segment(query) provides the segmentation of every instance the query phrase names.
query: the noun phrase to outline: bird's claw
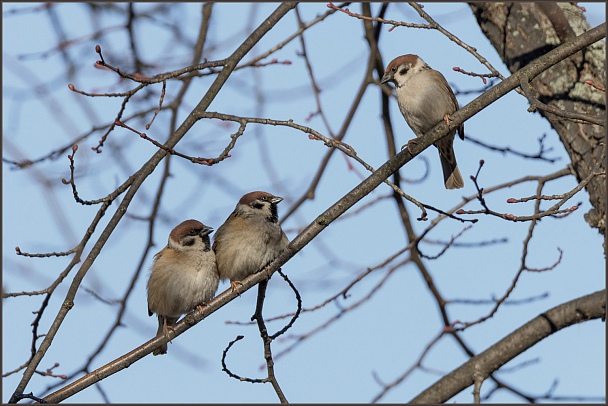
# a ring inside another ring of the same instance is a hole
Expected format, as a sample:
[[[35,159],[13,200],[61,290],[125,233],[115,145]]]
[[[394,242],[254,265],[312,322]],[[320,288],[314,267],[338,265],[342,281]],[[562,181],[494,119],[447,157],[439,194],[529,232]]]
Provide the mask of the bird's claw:
[[[445,114],[443,118],[443,119],[448,127],[450,126],[450,124],[451,118],[449,114]]]
[[[168,337],[170,332],[174,332],[175,331],[173,326],[172,325],[168,325],[165,320],[163,328],[164,334],[164,335]],[[172,341],[170,340],[168,341],[172,343]]]
[[[401,151],[402,150],[406,148],[409,150],[411,150],[413,145],[415,145],[417,143],[417,139],[415,138],[408,141],[408,142],[401,147]]]
[[[236,292],[239,297],[240,295],[239,287],[242,286],[242,282],[240,281],[230,281],[230,284],[233,292]]]

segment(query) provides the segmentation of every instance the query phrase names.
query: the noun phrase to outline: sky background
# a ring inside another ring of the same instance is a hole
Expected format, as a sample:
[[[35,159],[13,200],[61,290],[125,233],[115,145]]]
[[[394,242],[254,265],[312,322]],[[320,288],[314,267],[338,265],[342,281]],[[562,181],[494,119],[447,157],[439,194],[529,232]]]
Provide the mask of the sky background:
[[[373,375],[388,383],[410,367],[442,325],[437,310],[423,280],[412,266],[400,268],[371,300],[276,360],[276,374],[289,402],[368,402],[381,390]],[[114,119],[122,98],[88,98],[68,91],[63,53],[54,51],[58,40],[48,13],[14,11],[35,8],[38,4],[3,3],[3,158],[13,160],[40,158],[96,126],[106,126]],[[111,403],[212,403],[277,402],[272,386],[239,382],[221,371],[221,351],[239,334],[246,336],[228,353],[228,365],[236,374],[258,378],[264,375],[261,341],[256,326],[225,323],[249,321],[258,289],[252,289],[170,343],[168,356],[145,358],[99,384]],[[166,242],[170,230],[184,219],[195,218],[217,229],[244,193],[262,189],[286,198],[279,206],[279,215],[285,213],[307,188],[328,148],[293,129],[249,125],[228,160],[209,168],[172,158],[171,173],[154,236],[158,252]],[[67,153],[26,170],[15,170],[3,163],[3,289],[10,293],[47,288],[71,258],[26,258],[15,255],[16,246],[29,253],[64,251],[78,244],[98,207],[75,204],[70,187],[60,183],[69,176]],[[469,176],[475,173],[480,159],[486,160],[480,179],[485,188],[524,176],[551,174],[566,165],[569,158],[548,123],[537,114],[527,113],[528,101],[512,92],[466,122],[466,134],[489,143],[534,154],[543,133],[556,163],[533,161],[489,151],[467,141],[455,140],[455,150],[466,187],[456,192],[443,189],[437,152],[430,148],[401,170],[402,177],[415,180],[425,173],[425,160],[430,167],[429,180],[408,184],[406,192],[430,205],[448,210],[476,192]],[[587,195],[581,191],[570,203],[584,202],[580,209],[562,220],[544,219],[535,231],[527,264],[540,268],[553,264],[563,249],[563,261],[551,272],[523,274],[511,298],[523,299],[549,293],[544,299],[520,306],[505,306],[489,321],[463,332],[464,340],[479,353],[544,310],[606,287],[602,237],[582,219],[590,207]],[[305,307],[314,306],[339,291],[366,268],[377,265],[405,245],[393,200],[387,199],[356,215],[335,222],[283,267],[301,293]],[[555,395],[605,396],[605,324],[594,320],[562,330],[516,358],[506,368],[532,362],[515,372],[500,371],[495,375],[528,394],[545,394],[558,379]],[[445,298],[489,299],[504,294],[520,264],[522,243],[529,225],[480,216],[479,222],[461,237],[464,244],[503,238],[509,242],[482,248],[454,248],[428,266]],[[316,106],[297,39],[270,57],[293,62],[234,72],[208,111],[295,121],[328,135],[320,118],[307,119]],[[368,53],[360,22],[339,12],[306,32],[307,52],[322,91],[321,100],[333,131],[337,133],[365,72]],[[148,224],[132,217],[147,215],[163,170],[161,164],[146,182],[82,284],[107,300],[122,298],[145,246]],[[90,150],[98,143],[99,133],[81,143],[76,158],[78,189],[83,199],[97,199],[111,192],[156,151],[154,146],[122,128],[114,131],[100,155]],[[115,320],[116,305],[101,302],[82,290],[39,368],[43,370],[58,362],[55,374],[69,374],[82,365]],[[443,73],[456,91],[481,89],[481,80],[452,71],[454,65],[468,71],[485,72],[474,58],[436,31],[384,27],[379,47],[385,64],[398,55],[412,52]],[[148,71],[150,75],[189,65],[187,49],[198,31],[201,5],[189,2],[136,26],[140,58],[157,65]],[[96,44],[101,44],[106,61],[129,70],[126,34],[118,29],[101,39],[74,43],[69,55],[77,71],[74,86],[85,91],[115,91],[124,88],[113,73],[94,68]],[[278,4],[215,4],[205,57],[209,60],[225,58]],[[367,176],[365,169],[350,170],[343,155],[335,153],[314,197],[282,224],[290,239]],[[32,311],[39,309],[41,296],[26,296],[2,300],[2,350],[3,374],[23,364],[30,356]],[[156,320],[147,316],[145,287],[151,255],[129,301],[123,324],[91,366],[97,368],[143,344],[156,333]],[[388,158],[380,117],[379,89],[368,90],[344,141],[376,169]],[[423,9],[445,28],[476,49],[505,76],[509,75],[465,3],[428,3]],[[198,123],[176,148],[196,156],[218,156],[238,126],[208,121]],[[92,21],[83,4],[67,3],[54,7],[67,39],[85,38],[99,26],[110,27],[125,23],[121,14]],[[445,374],[467,360],[461,349],[448,336],[424,359],[427,367]],[[279,315],[296,309],[293,294],[277,274],[270,282],[264,315]],[[275,356],[292,343],[292,335],[307,333],[338,312],[336,304],[302,316],[288,335],[273,344]],[[406,402],[439,378],[435,373],[420,371],[386,395],[382,402]],[[537,185],[528,183],[487,196],[493,208],[518,215],[531,213],[532,205],[506,205],[506,198],[532,195]],[[244,58],[246,62],[298,30],[293,10]],[[58,312],[77,266],[52,298],[39,329],[45,332]],[[489,306],[452,305],[449,315],[455,320],[474,320],[488,312]],[[215,76],[199,78],[187,94],[181,120],[201,97]],[[387,274],[384,269],[353,289],[350,297],[339,302],[347,307],[364,295]],[[413,137],[392,99],[391,112],[399,146]],[[387,19],[423,22],[407,4],[391,4]],[[428,238],[445,241],[462,230],[462,223],[443,221]],[[605,6],[601,3],[583,3],[591,28],[605,21]],[[35,375],[25,391],[44,396],[57,379]],[[93,386],[67,400],[71,403],[99,403],[105,400]],[[306,3],[298,6],[305,22],[327,11],[326,3]],[[577,185],[573,176],[548,184],[544,194],[562,193]],[[167,119],[161,114],[147,134],[158,140],[167,139]],[[171,43],[164,22],[177,22],[190,37]],[[3,378],[2,401],[8,401],[23,372]],[[384,184],[350,210],[347,214],[391,191]],[[521,402],[521,398],[500,390],[491,402]],[[112,205],[86,250],[86,255],[118,204]],[[470,387],[450,401],[472,403]],[[456,92],[461,107],[478,95]],[[428,244],[421,247],[430,256],[440,251],[440,247]],[[166,98],[170,99],[179,86],[169,81]],[[269,323],[271,332],[282,327],[283,322]],[[155,4],[134,4],[139,12]],[[415,223],[418,233],[429,224]],[[408,203],[411,216],[420,213]],[[218,294],[230,286],[222,282]]]

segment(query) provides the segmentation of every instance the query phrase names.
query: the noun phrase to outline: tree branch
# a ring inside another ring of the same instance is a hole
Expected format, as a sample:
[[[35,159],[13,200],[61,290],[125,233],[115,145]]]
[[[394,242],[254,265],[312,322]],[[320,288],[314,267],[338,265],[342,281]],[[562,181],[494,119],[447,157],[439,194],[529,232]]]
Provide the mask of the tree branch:
[[[389,160],[366,179],[314,220],[301,234],[297,236],[273,263],[264,270],[245,279],[241,288],[241,293],[247,290],[261,281],[267,279],[331,223],[400,168],[436,141],[447,134],[450,130],[445,122],[441,122],[424,136],[420,138],[414,148],[402,151]],[[84,276],[91,266],[107,240],[126,211],[137,190],[166,154],[165,150],[160,150],[130,179],[132,183],[124,199],[75,277],[66,297],[65,308],[61,310],[43,342],[40,349],[28,367],[11,400],[16,401],[23,392],[35,369],[45,354],[73,302],[76,293]],[[526,74],[531,78],[563,59],[606,36],[604,23],[534,61],[451,116],[450,127],[457,126],[519,85],[519,75]],[[63,389],[48,396],[45,400],[49,402],[58,402],[104,378],[127,367],[149,353],[163,341],[176,337],[236,297],[236,293],[224,292],[214,299],[205,309],[190,314],[177,324],[169,337],[154,338],[136,349]],[[166,146],[173,147],[186,133],[207,108],[238,62],[273,25],[272,21],[276,22],[296,4],[285,3],[280,6],[233,54],[194,111],[168,140]]]
[[[68,312],[74,306],[74,299],[84,277],[101,251],[110,236],[126,212],[135,194],[144,181],[154,170],[167,153],[165,150],[159,150],[127,182],[132,182],[131,186],[111,219],[73,279],[63,304],[36,354],[32,359],[21,380],[10,399],[9,403],[15,403],[23,393],[35,370],[45,355]],[[231,55],[226,61],[225,65],[196,107],[193,112],[199,114],[207,109],[238,63],[269,30],[289,11],[294,7],[297,3],[282,3]],[[168,140],[165,145],[170,148],[176,145],[185,135],[196,122],[195,114],[190,114],[182,124]],[[49,395],[50,402],[58,402],[70,396],[76,392]],[[145,351],[139,358],[128,359],[116,366],[120,367],[110,374],[127,367],[136,360],[146,355]],[[99,212],[102,216],[108,205],[104,204]],[[103,378],[97,375],[89,385]]]
[[[517,356],[552,334],[562,329],[578,323],[601,318],[605,320],[606,312],[606,290],[602,290],[557,306],[538,316],[480,354],[472,358],[466,363],[448,374],[414,398],[410,403],[421,404],[427,404],[444,403],[463,390],[475,383],[475,376],[481,374],[484,380],[502,366]]]

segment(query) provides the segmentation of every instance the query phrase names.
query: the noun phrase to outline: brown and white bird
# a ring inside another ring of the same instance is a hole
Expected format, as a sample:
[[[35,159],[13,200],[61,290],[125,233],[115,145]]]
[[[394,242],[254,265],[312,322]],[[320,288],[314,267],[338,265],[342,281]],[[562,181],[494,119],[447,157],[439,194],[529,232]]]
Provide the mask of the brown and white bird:
[[[215,252],[220,279],[224,280],[229,279],[233,290],[238,291],[242,279],[257,272],[270,263],[288,245],[289,241],[278,222],[277,204],[284,199],[262,191],[256,191],[244,195],[239,201],[234,210],[228,218],[218,229],[214,237],[213,249]]]
[[[186,220],[174,228],[170,234],[167,246],[155,255],[147,286],[148,306],[149,316],[156,312],[158,319],[158,327],[157,336],[168,333],[180,316],[207,302],[214,297],[219,284],[219,277],[216,264],[215,254],[211,247],[209,234],[214,230],[196,220]],[[165,354],[168,346],[165,344],[153,351],[154,355]]]
[[[407,123],[418,138],[426,133],[442,120],[445,120],[448,125],[449,115],[460,109],[457,100],[452,90],[441,73],[431,68],[417,55],[409,54],[397,57],[389,63],[382,78],[381,83],[393,82],[395,86],[399,108]],[[456,189],[464,187],[464,182],[459,170],[454,153],[453,143],[457,129],[460,139],[464,139],[464,125],[460,125],[446,136],[434,143],[439,151],[446,189]]]

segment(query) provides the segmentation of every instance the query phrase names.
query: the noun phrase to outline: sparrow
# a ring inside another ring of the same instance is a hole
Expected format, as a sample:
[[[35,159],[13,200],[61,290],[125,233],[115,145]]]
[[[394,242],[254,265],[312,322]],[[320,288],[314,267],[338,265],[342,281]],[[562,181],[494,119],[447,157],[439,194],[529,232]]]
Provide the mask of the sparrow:
[[[214,297],[219,284],[219,277],[216,262],[215,254],[211,247],[209,234],[214,230],[198,221],[190,219],[181,223],[172,230],[169,236],[167,246],[155,255],[147,287],[148,315],[156,313],[158,318],[158,327],[157,336],[167,335],[180,316],[192,310],[196,307],[200,307]],[[167,343],[152,351],[154,355],[167,354]]]
[[[213,249],[216,256],[219,276],[221,280],[229,279],[233,290],[238,293],[238,287],[242,285],[240,281],[249,275],[256,273],[275,259],[284,248],[288,245],[289,241],[278,222],[277,204],[284,199],[262,191],[255,191],[242,196],[235,208],[228,218],[217,230],[214,236]]]
[[[408,54],[397,57],[389,63],[381,80],[382,84],[391,82],[395,85],[398,104],[399,108],[407,123],[416,135],[420,137],[430,130],[443,119],[449,125],[449,116],[459,109],[458,101],[443,75],[439,72],[430,68],[418,55]],[[449,134],[434,143],[439,151],[446,189],[459,189],[465,185],[457,164],[453,147],[453,143],[457,129],[461,139],[464,139],[464,125],[462,124],[457,128],[451,130]]]

